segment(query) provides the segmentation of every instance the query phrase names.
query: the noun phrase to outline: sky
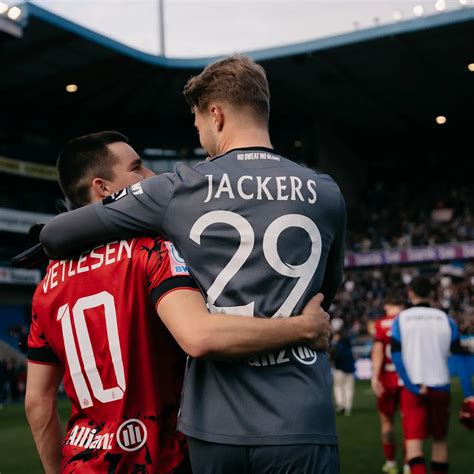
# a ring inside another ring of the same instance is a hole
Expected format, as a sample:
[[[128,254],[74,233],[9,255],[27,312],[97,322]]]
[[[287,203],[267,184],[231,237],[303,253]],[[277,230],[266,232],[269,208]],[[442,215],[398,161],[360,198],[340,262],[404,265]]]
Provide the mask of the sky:
[[[179,58],[209,57],[236,52],[246,52],[321,38],[414,18],[417,14],[426,15],[439,14],[464,7],[462,3],[472,7],[474,0],[370,0],[366,1],[348,0],[162,0],[163,16],[160,20],[160,0],[34,0],[33,2],[73,21],[135,48],[149,53],[163,55]],[[160,33],[162,23],[164,34]],[[8,3],[19,3],[13,0]]]

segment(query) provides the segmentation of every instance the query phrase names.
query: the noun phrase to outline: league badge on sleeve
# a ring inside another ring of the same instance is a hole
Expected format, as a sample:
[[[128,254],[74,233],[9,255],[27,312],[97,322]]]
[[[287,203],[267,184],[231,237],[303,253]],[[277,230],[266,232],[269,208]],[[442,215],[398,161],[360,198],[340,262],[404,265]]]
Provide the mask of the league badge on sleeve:
[[[189,275],[189,269],[185,261],[176,248],[171,242],[166,241],[165,244],[169,254],[170,264],[171,271],[173,276]]]

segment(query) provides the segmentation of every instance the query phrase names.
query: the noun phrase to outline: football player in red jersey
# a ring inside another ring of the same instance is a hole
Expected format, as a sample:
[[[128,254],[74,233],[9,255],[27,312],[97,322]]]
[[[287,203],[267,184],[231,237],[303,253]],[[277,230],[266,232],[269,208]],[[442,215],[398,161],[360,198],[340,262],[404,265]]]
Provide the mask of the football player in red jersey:
[[[176,431],[176,421],[184,373],[185,355],[179,346],[192,356],[234,357],[301,342],[320,349],[328,347],[329,327],[327,315],[319,307],[322,296],[315,297],[302,318],[271,319],[211,316],[208,312],[205,303],[184,262],[172,244],[160,237],[141,237],[102,245],[69,260],[50,261],[45,277],[36,290],[33,301],[33,314],[29,340],[27,393],[25,403],[28,420],[46,473],[69,472],[186,473],[184,437]],[[120,195],[110,195],[125,185],[136,183],[150,174],[123,135],[113,132],[103,132],[74,140],[67,145],[58,162],[61,185],[68,199],[77,206],[100,200],[109,195],[111,199],[120,199]],[[64,438],[57,413],[56,395],[61,379],[73,407]],[[138,185],[132,192],[141,192]]]
[[[401,386],[399,378],[391,358],[391,348],[390,343],[392,322],[404,307],[405,302],[403,297],[394,292],[385,297],[384,309],[385,315],[376,321],[374,327],[375,331],[373,348],[371,357],[373,369],[371,384],[373,390],[377,398],[377,407],[379,412],[381,427],[381,435],[385,461],[382,471],[390,474],[398,474],[398,468],[396,462],[396,448],[394,428],[394,417],[400,398]],[[405,468],[405,472],[410,472]]]

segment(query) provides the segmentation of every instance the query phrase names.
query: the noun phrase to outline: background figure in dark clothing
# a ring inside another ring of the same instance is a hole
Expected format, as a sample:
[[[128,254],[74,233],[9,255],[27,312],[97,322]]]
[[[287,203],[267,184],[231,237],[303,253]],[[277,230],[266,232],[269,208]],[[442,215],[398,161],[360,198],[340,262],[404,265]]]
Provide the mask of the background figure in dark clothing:
[[[1,360],[0,361],[0,408],[3,408],[3,405],[6,399],[6,382],[7,380],[6,365],[5,361]]]
[[[354,384],[355,362],[352,350],[352,342],[347,334],[342,330],[335,333],[333,340],[332,356],[334,368],[334,372],[333,387],[337,413],[341,414],[350,415],[352,409],[354,394]]]
[[[7,361],[6,368],[6,376],[9,386],[9,390],[10,400],[14,402],[19,399],[18,376],[18,368],[15,359],[12,358]]]

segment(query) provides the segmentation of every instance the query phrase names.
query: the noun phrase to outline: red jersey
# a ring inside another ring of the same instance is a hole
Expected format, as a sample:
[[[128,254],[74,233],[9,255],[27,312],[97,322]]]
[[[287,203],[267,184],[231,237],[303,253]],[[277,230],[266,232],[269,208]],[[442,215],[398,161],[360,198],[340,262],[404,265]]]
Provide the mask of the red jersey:
[[[392,361],[391,352],[391,330],[393,322],[397,316],[390,316],[386,315],[378,319],[375,323],[375,332],[374,341],[383,343],[383,349],[384,357],[380,376],[380,380],[385,387],[397,387],[401,385],[399,379],[395,366]]]
[[[185,355],[154,311],[158,300],[175,289],[197,289],[184,262],[172,244],[160,238],[131,239],[100,246],[71,260],[51,261],[44,279],[37,287],[32,304],[33,315],[28,344],[28,358],[31,362],[62,365],[65,369],[63,384],[73,407],[62,449],[62,472],[169,473],[184,460],[185,437],[176,431],[177,416],[185,366]]]

